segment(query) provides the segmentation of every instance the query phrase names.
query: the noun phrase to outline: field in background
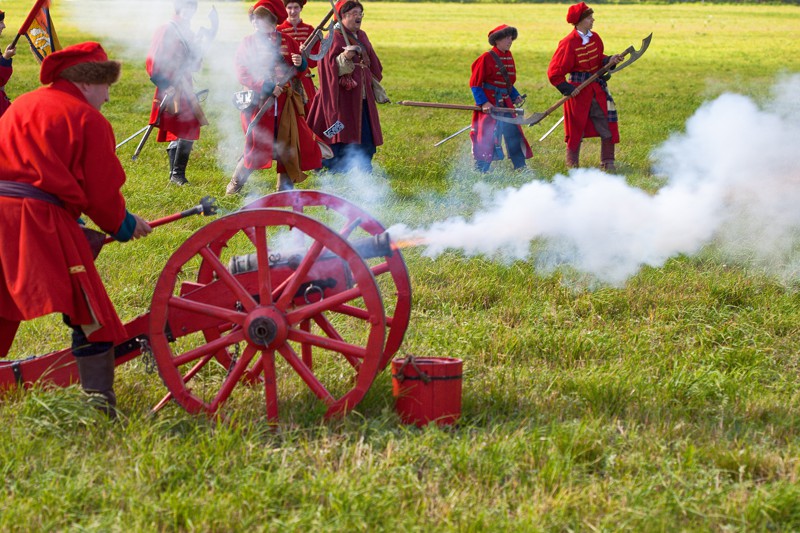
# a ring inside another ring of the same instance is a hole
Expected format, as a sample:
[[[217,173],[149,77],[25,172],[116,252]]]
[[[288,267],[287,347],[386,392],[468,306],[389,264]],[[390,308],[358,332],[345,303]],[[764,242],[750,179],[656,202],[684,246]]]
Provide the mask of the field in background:
[[[107,425],[83,403],[78,389],[16,393],[0,402],[1,529],[170,530],[364,530],[369,529],[546,530],[800,529],[798,354],[800,310],[795,290],[763,274],[721,261],[712,249],[643,270],[622,288],[599,287],[592,290],[565,284],[562,274],[539,275],[530,262],[504,263],[451,252],[432,260],[411,249],[407,253],[415,303],[404,350],[422,356],[455,356],[465,359],[463,422],[451,430],[405,428],[394,413],[389,372],[382,373],[357,411],[343,420],[323,423],[300,397],[276,432],[264,426],[262,405],[244,405],[236,419],[219,425],[187,415],[174,405],[153,418],[146,415],[166,390],[139,360],[118,369],[117,389],[125,423]],[[729,90],[765,101],[780,74],[800,72],[800,45],[793,37],[800,19],[796,6],[649,5],[597,5],[595,26],[610,52],[621,51],[653,31],[653,43],[645,57],[610,82],[621,114],[620,170],[631,184],[653,193],[663,182],[651,169],[649,152],[678,131],[701,104]],[[504,22],[520,29],[513,50],[529,112],[547,109],[560,95],[548,84],[544,70],[557,42],[568,30],[564,5],[367,3],[364,25],[385,67],[384,84],[392,99],[470,103],[469,65],[486,47],[486,32]],[[378,177],[368,181],[318,175],[302,185],[354,199],[385,224],[422,225],[454,215],[468,216],[480,207],[466,134],[436,149],[432,144],[468,124],[470,113],[408,108],[392,104],[380,108],[386,142],[377,155]],[[168,186],[164,148],[150,143],[137,163],[129,161],[136,141],[119,150],[129,178],[125,190],[131,210],[152,219],[189,207],[204,195],[218,196],[226,210],[240,207],[241,198],[222,198],[236,149],[217,149],[239,141],[216,125],[237,117],[225,94],[208,97],[212,126],[205,129],[189,167],[190,188]],[[150,34],[113,25],[114,1],[56,2],[52,11],[63,44],[98,38],[126,67],[104,111],[121,140],[146,124],[152,93],[141,55],[131,54],[130,41],[149,42]],[[120,315],[127,321],[147,311],[154,284],[168,257],[203,221],[199,217],[161,228],[145,241],[107,247],[97,262]],[[525,132],[534,147],[533,174],[512,174],[506,162],[484,179],[491,191],[565,173],[561,130],[541,143],[537,140],[559,116]],[[20,358],[66,347],[69,339],[57,316],[24,324],[11,353]],[[12,98],[37,85],[37,65],[21,45],[8,91]],[[108,13],[119,43],[82,29],[74,13]],[[0,44],[7,45],[29,3],[5,0],[7,29]],[[254,196],[272,191],[275,173],[267,170],[250,179]],[[315,23],[328,11],[326,3],[311,1],[305,11],[306,22]],[[216,6],[225,17],[244,17],[248,3],[226,3]],[[600,146],[589,140],[582,153],[585,164],[595,163]],[[211,54],[224,55],[237,41],[226,33]],[[206,70],[199,76],[198,87],[210,86],[219,72]],[[197,23],[211,4],[202,2]]]

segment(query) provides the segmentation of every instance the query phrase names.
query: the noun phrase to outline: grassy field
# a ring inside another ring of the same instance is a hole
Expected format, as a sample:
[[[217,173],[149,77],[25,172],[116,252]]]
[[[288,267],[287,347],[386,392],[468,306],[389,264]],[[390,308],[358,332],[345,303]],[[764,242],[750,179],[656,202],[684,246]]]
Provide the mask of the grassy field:
[[[532,260],[502,261],[452,250],[431,259],[415,248],[406,252],[415,302],[402,353],[464,359],[463,417],[457,428],[404,427],[394,411],[389,371],[380,374],[358,409],[341,420],[323,421],[307,394],[295,394],[283,405],[277,429],[264,422],[263,398],[245,395],[231,419],[218,423],[189,415],[173,404],[153,417],[148,412],[166,390],[140,359],[117,369],[117,387],[123,423],[109,423],[86,405],[78,389],[13,391],[0,402],[0,530],[16,531],[439,530],[479,531],[600,530],[800,530],[800,369],[800,312],[795,283],[722,257],[714,245],[693,254],[669,258],[663,266],[645,267],[621,286],[574,282],[566,271],[542,273]],[[653,31],[653,43],[644,58],[611,81],[622,119],[617,165],[629,184],[654,194],[665,180],[653,171],[650,152],[679,131],[702,104],[730,91],[766,103],[779,76],[800,71],[800,44],[793,38],[800,20],[797,6],[597,5],[595,30],[603,36],[608,51],[621,51]],[[513,48],[528,112],[544,110],[559,98],[544,74],[555,44],[567,31],[565,5],[369,3],[364,25],[385,67],[384,83],[392,99],[470,103],[469,65],[486,48],[485,33],[502,22],[517,26],[520,35]],[[433,149],[434,143],[469,123],[469,113],[391,106],[380,108],[386,144],[378,149],[376,178],[367,181],[317,174],[301,186],[340,194],[371,210],[384,225],[423,226],[454,215],[469,216],[482,208],[480,190],[496,191],[565,174],[561,130],[539,143],[537,139],[557,120],[557,113],[527,134],[533,146],[532,173],[512,173],[506,161],[484,178],[471,171],[466,135]],[[213,124],[205,129],[189,167],[190,188],[168,186],[165,154],[153,143],[132,163],[133,141],[118,151],[129,175],[125,191],[131,210],[153,219],[190,207],[203,195],[217,196],[226,211],[240,207],[242,198],[222,197],[240,137],[221,126],[237,119],[228,94],[210,95],[207,105]],[[94,37],[125,62],[124,73],[104,111],[121,140],[146,124],[152,91],[142,66],[150,29],[115,23],[111,1],[54,2],[53,12],[63,45]],[[120,315],[126,321],[148,311],[155,282],[172,252],[206,221],[196,217],[158,229],[146,240],[106,247],[97,263]],[[23,324],[11,354],[21,358],[67,347],[69,341],[58,316]],[[7,91],[12,98],[37,86],[37,64],[21,46]],[[0,43],[5,48],[29,2],[4,0],[8,28]],[[275,184],[273,170],[254,175],[248,192],[267,195]],[[218,4],[224,22],[245,17],[246,3]],[[212,52],[218,63],[239,39],[226,31]],[[315,23],[328,9],[323,2],[310,2],[304,19]],[[199,75],[198,87],[215,85],[221,71],[209,67]],[[600,145],[589,139],[583,151],[584,164],[595,165]],[[113,41],[85,21],[105,18]],[[786,181],[796,183],[795,166]]]

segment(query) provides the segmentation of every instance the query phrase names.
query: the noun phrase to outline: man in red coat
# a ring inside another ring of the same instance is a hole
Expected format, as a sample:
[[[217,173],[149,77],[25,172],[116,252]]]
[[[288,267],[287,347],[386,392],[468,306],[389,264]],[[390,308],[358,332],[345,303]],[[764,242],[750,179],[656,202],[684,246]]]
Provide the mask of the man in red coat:
[[[7,355],[20,322],[55,312],[63,313],[65,322],[73,329],[72,346],[84,390],[99,396],[102,408],[112,414],[116,399],[113,391],[114,361],[113,344],[128,337],[95,269],[92,251],[79,223],[83,213],[104,231],[123,241],[147,235],[152,230],[146,221],[126,210],[126,203],[120,191],[125,181],[125,173],[115,154],[115,140],[111,125],[98,110],[109,98],[109,86],[119,78],[120,62],[110,61],[99,43],[86,42],[52,53],[43,60],[39,74],[43,87],[18,97],[0,122],[0,237],[0,358]]]
[[[471,133],[472,149],[476,169],[481,172],[488,172],[491,162],[504,159],[500,141],[504,138],[509,156],[515,169],[525,168],[525,160],[532,157],[532,151],[519,126],[494,120],[490,114],[494,107],[512,108],[524,100],[514,86],[516,79],[516,67],[510,48],[518,33],[516,28],[502,24],[488,33],[488,41],[492,48],[473,62],[470,85],[476,105],[481,107],[482,111],[473,113]]]
[[[277,160],[278,190],[294,189],[294,184],[306,179],[305,171],[321,168],[321,150],[305,120],[300,78],[308,67],[296,41],[276,30],[277,24],[286,20],[286,9],[280,0],[260,0],[250,9],[250,19],[256,31],[245,37],[237,50],[235,61],[239,82],[256,95],[253,105],[242,111],[241,118],[245,139],[244,152],[226,189],[226,194],[235,194],[241,190],[254,169],[271,168],[273,159]],[[274,101],[264,108],[271,96]]]
[[[312,129],[318,136],[329,140],[334,157],[323,161],[323,165],[334,172],[345,171],[353,167],[366,172],[372,172],[372,162],[377,146],[384,144],[373,85],[373,79],[379,82],[382,78],[382,66],[366,34],[361,28],[363,16],[363,5],[356,0],[338,0],[336,7],[342,19],[335,31],[330,50],[319,63],[320,87],[311,107],[308,122]]]
[[[197,9],[197,0],[174,0],[175,14],[169,22],[156,30],[146,61],[146,70],[156,88],[150,119],[151,124],[155,123],[159,130],[157,142],[168,142],[167,152],[170,165],[170,182],[180,186],[188,184],[186,169],[193,145],[200,135],[200,127],[208,124],[194,91],[192,73],[200,70],[202,55],[199,43],[191,29],[190,22]]]
[[[1,117],[10,105],[10,101],[5,91],[5,86],[8,82],[13,72],[12,59],[16,52],[16,48],[9,44],[0,57],[0,115]],[[0,36],[6,27],[4,20],[6,14],[0,9]]]
[[[302,45],[314,31],[314,27],[303,22],[300,16],[306,0],[283,0],[288,15],[286,20],[282,23],[278,25],[277,30],[283,34],[292,37],[301,47],[301,52],[307,52],[302,47]],[[314,97],[316,93],[316,89],[313,82],[313,74],[310,69],[317,67],[317,62],[307,57],[308,67],[301,77],[306,114],[307,115]],[[319,54],[320,44],[317,40],[308,52],[315,54]]]
[[[576,28],[560,42],[548,68],[548,79],[563,95],[572,97],[564,104],[566,155],[566,163],[569,168],[578,167],[581,141],[585,137],[601,137],[601,168],[611,172],[615,171],[615,144],[619,142],[619,135],[616,109],[605,80],[601,78],[580,91],[575,88],[608,63],[615,65],[622,61],[622,56],[618,55],[610,56],[604,55],[604,45],[599,35],[591,31],[594,22],[593,11],[583,2],[569,7],[566,20]],[[571,81],[565,80],[568,73]]]

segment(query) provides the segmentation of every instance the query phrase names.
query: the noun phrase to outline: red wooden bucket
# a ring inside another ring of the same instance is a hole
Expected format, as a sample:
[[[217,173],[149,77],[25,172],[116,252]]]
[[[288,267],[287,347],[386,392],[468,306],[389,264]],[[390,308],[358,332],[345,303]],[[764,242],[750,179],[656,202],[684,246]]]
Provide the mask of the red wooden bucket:
[[[461,359],[451,358],[417,358],[409,356],[392,360],[392,373],[393,393],[396,399],[396,409],[403,422],[421,427],[431,422],[441,425],[450,425],[455,423],[461,415],[462,377],[463,363]]]

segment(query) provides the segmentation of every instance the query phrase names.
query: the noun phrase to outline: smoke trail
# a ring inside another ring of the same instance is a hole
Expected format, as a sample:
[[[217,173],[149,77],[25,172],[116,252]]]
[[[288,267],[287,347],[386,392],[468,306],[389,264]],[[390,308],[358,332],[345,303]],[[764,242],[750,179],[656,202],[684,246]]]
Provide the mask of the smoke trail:
[[[674,135],[653,152],[654,167],[667,181],[654,196],[628,185],[622,177],[607,175],[597,170],[580,169],[555,177],[552,183],[534,181],[517,189],[509,188],[495,194],[469,219],[454,217],[416,230],[400,224],[389,229],[395,239],[422,238],[427,244],[426,255],[435,256],[448,249],[458,249],[469,255],[488,254],[509,260],[533,258],[538,268],[547,271],[567,265],[606,283],[621,285],[644,265],[661,266],[668,258],[681,254],[692,255],[714,241],[727,256],[779,275],[791,275],[800,257],[795,249],[800,227],[800,172],[796,160],[796,140],[800,134],[800,108],[795,97],[800,87],[800,75],[783,80],[775,87],[772,101],[762,109],[745,95],[725,94],[698,109],[686,124],[686,132]]]

